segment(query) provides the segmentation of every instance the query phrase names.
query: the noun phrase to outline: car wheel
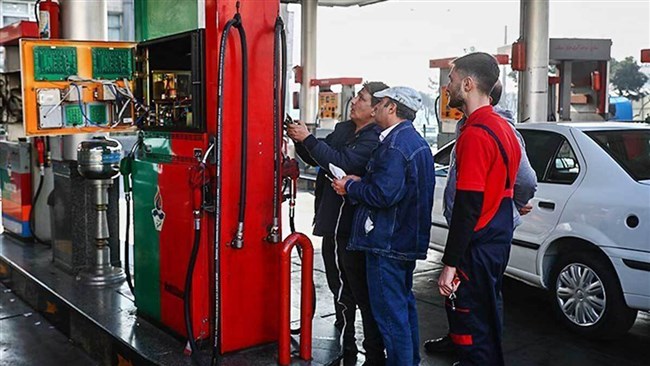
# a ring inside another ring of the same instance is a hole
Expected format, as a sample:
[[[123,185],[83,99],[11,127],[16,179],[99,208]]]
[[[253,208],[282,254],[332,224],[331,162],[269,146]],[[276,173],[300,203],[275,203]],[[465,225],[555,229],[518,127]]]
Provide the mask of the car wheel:
[[[627,332],[631,327],[636,319],[637,311],[627,307],[617,275],[609,262],[589,252],[574,252],[563,255],[552,269],[550,287],[554,311],[564,324],[572,330],[585,336],[595,338],[614,338]]]

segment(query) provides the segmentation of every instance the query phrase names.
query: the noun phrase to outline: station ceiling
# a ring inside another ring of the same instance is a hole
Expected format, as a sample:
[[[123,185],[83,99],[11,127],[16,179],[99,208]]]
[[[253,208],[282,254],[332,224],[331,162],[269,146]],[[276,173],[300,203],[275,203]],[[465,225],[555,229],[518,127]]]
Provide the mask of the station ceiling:
[[[348,7],[357,5],[358,6],[363,6],[381,2],[386,1],[387,0],[318,0],[319,6],[338,7]],[[282,3],[293,3],[300,4],[303,0],[281,0]]]

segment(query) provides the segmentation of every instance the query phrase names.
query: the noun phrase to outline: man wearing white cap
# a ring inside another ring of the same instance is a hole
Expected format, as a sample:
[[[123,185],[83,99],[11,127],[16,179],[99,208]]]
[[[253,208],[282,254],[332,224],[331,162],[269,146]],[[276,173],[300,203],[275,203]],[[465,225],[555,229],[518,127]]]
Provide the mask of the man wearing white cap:
[[[421,98],[418,92],[408,87],[395,87],[377,92],[372,96],[382,99],[374,108],[376,124],[382,129],[379,145],[368,163],[365,177],[348,176],[334,181],[332,186],[339,195],[346,195],[358,205],[355,215],[348,249],[365,251],[367,276],[371,308],[383,337],[387,353],[387,365],[403,366],[420,365],[418,325],[415,300],[412,290],[414,268],[416,259],[425,259],[429,242],[432,204],[435,181],[433,157],[429,146],[414,128],[412,122],[417,110],[421,108]]]

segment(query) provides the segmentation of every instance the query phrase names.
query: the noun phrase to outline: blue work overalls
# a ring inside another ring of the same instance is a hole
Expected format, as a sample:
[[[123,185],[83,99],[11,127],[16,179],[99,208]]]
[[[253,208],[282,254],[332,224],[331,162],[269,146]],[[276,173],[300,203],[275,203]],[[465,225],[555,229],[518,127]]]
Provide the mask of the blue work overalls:
[[[457,268],[457,274],[461,282],[455,294],[456,300],[446,299],[446,308],[450,329],[450,337],[459,350],[461,366],[496,366],[505,365],[501,345],[503,323],[502,286],[503,275],[508,262],[513,232],[513,208],[512,199],[506,196],[502,200],[496,214],[486,226],[473,233],[470,243]],[[512,188],[507,154],[497,136],[486,125],[473,125],[484,130],[496,141],[506,167],[507,175],[504,193]]]

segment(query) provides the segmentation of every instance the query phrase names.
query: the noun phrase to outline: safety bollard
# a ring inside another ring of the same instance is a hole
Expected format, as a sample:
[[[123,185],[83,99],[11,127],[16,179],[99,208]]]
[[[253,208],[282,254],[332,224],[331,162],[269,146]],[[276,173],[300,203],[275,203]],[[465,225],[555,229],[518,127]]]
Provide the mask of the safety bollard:
[[[313,247],[311,242],[305,234],[293,233],[286,238],[282,245],[280,277],[280,331],[278,343],[278,363],[281,365],[289,365],[291,360],[290,351],[290,342],[291,338],[290,331],[291,288],[291,252],[296,245],[300,246],[302,250],[301,293],[300,344],[299,357],[304,360],[311,360],[312,346],[312,321],[313,301]]]

